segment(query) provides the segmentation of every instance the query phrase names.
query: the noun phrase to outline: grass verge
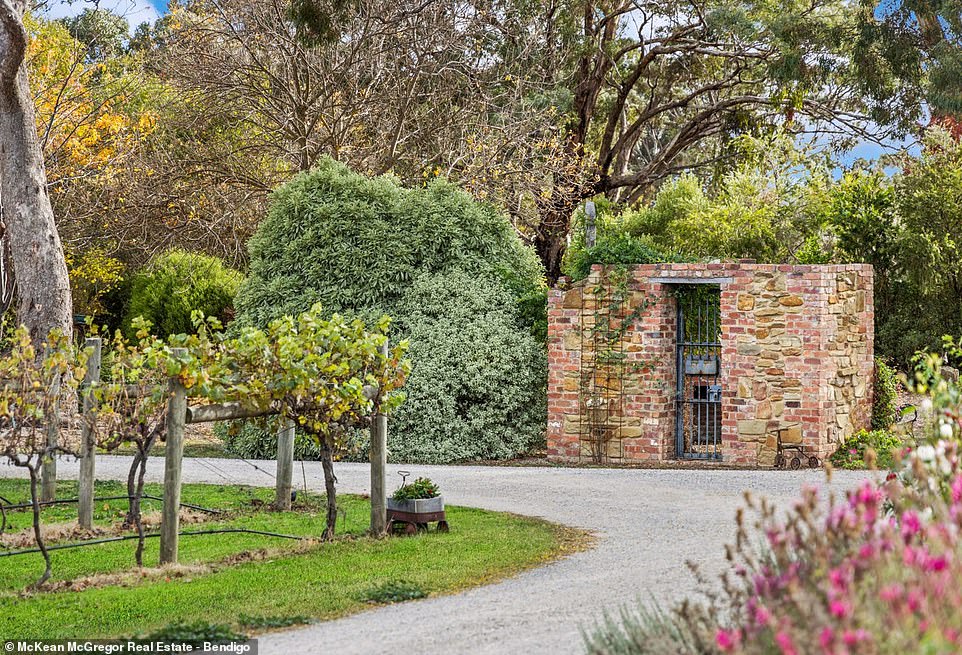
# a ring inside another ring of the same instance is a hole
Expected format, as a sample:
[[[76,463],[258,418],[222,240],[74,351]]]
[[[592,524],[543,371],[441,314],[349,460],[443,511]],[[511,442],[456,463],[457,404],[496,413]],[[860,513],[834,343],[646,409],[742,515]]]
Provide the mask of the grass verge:
[[[182,537],[179,568],[157,569],[158,539],[147,540],[144,571],[134,568],[133,540],[53,552],[54,590],[25,595],[22,590],[43,571],[39,554],[0,558],[0,632],[6,639],[112,638],[153,631],[175,622],[204,621],[233,626],[245,632],[341,616],[371,607],[371,590],[402,583],[422,590],[428,595],[449,593],[508,576],[586,547],[589,541],[585,533],[535,519],[468,508],[448,507],[449,533],[375,539],[363,535],[369,522],[369,503],[358,496],[339,497],[342,515],[335,542],[299,542],[257,535],[237,534]],[[236,486],[184,485],[182,501],[224,511],[212,519],[190,515],[203,523],[183,525],[183,530],[238,527],[316,538],[323,532],[323,496],[299,494],[295,511],[277,512],[267,509],[272,490]],[[53,540],[76,540],[69,527],[75,518],[74,505],[45,508],[44,520]],[[118,532],[127,501],[106,501],[96,503],[96,529],[110,535]],[[30,525],[30,514],[12,513],[0,552],[18,547],[11,539]],[[15,503],[27,500],[27,484],[20,480],[0,480],[0,495]],[[106,482],[97,484],[98,497],[124,494],[121,484]],[[61,482],[59,497],[75,497],[75,483]],[[148,519],[159,511],[159,502],[147,501],[143,510]],[[148,484],[147,493],[160,496],[160,487]]]

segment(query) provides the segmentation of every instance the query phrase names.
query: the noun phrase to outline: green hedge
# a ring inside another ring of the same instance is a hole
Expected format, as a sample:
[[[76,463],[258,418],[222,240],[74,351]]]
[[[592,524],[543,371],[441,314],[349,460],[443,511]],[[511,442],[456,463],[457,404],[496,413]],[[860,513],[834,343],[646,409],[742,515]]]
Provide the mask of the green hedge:
[[[272,193],[269,214],[250,241],[250,274],[237,297],[238,320],[260,325],[285,314],[298,314],[319,301],[330,311],[372,314],[390,313],[418,275],[455,269],[477,274],[495,275],[514,290],[517,303],[543,287],[543,270],[534,252],[522,244],[508,220],[489,205],[478,203],[455,186],[439,179],[422,188],[404,189],[394,177],[367,178],[330,159],[323,159],[314,170],[299,175]]]
[[[274,421],[237,421],[217,422],[214,427],[214,433],[223,441],[226,454],[250,459],[276,459],[277,453],[276,425]],[[296,432],[295,441],[294,460],[312,461],[320,459],[320,449],[316,442],[301,432]]]
[[[405,389],[408,400],[392,415],[388,446],[392,461],[440,463],[478,459],[503,459],[526,453],[543,444],[546,415],[546,354],[533,335],[517,327],[509,293],[493,280],[458,272],[437,276],[425,275],[418,278],[399,306],[400,328],[410,341],[412,371]]]
[[[479,458],[507,458],[522,454],[544,442],[546,358],[542,342],[546,314],[543,270],[534,252],[523,245],[506,217],[445,181],[432,181],[422,188],[404,188],[392,177],[366,178],[327,158],[313,171],[299,175],[273,193],[269,214],[250,242],[250,274],[237,296],[238,323],[260,325],[280,315],[300,312],[319,301],[326,310],[371,318],[387,313],[393,318],[392,339],[408,338],[413,369],[406,388],[407,400],[391,419],[389,450],[393,461],[447,462]],[[361,457],[367,442],[367,434],[359,433],[347,458]]]
[[[575,244],[565,260],[565,272],[574,282],[585,278],[589,275],[592,264],[642,264],[681,261],[680,257],[667,254],[658,249],[649,238],[632,236],[625,233],[599,234],[595,245],[589,248]]]
[[[243,274],[224,265],[223,261],[215,257],[173,249],[159,256],[146,268],[135,276],[131,285],[131,296],[123,322],[123,330],[131,336],[133,331],[131,324],[134,318],[140,316],[150,321],[156,334],[163,337],[175,334],[193,332],[191,315],[194,310],[202,311],[206,316],[216,316],[226,323],[233,317],[233,301],[243,279]]]
[[[214,434],[223,442],[225,452],[231,455],[251,459],[276,459],[277,451],[276,425],[273,421],[245,420],[217,422],[214,427]],[[369,450],[369,437],[366,431],[358,431],[350,437],[341,458],[348,461],[365,461]],[[296,431],[294,457],[295,461],[320,461],[320,449],[316,442],[301,431]]]
[[[898,379],[896,371],[887,365],[883,360],[876,358],[874,372],[873,401],[871,424],[872,430],[887,430],[898,421]]]

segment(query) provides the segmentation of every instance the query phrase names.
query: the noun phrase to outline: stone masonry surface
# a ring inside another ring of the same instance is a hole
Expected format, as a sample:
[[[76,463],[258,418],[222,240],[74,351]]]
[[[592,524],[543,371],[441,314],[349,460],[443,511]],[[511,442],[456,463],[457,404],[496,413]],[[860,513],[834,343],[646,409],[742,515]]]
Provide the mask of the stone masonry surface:
[[[624,463],[661,462],[675,458],[676,301],[672,289],[691,280],[710,280],[720,288],[721,396],[721,459],[726,464],[772,467],[780,440],[821,458],[831,455],[839,441],[870,424],[873,370],[873,271],[870,265],[779,265],[734,263],[637,265],[630,270],[624,307],[612,310],[610,283],[613,268],[594,267],[589,277],[567,289],[552,290],[549,296],[548,456],[554,461]],[[611,311],[620,312],[619,318],[637,307],[644,307],[618,335],[617,349],[623,356],[617,367],[603,362],[596,341],[584,336]]]

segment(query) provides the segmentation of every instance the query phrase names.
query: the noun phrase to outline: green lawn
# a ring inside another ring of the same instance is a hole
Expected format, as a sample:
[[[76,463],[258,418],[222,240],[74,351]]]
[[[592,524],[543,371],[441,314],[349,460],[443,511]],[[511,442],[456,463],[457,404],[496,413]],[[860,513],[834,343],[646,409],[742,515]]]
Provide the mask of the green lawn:
[[[133,570],[135,541],[128,541],[53,552],[53,584],[66,580],[95,582],[86,589],[22,594],[23,589],[42,573],[40,554],[0,558],[0,634],[5,638],[107,638],[146,633],[173,622],[201,620],[238,626],[280,623],[286,617],[332,618],[371,607],[367,598],[373,588],[392,582],[406,582],[431,594],[440,594],[495,580],[571,552],[586,543],[582,533],[533,519],[467,508],[448,507],[451,533],[375,539],[363,536],[369,520],[369,505],[362,497],[342,496],[338,501],[345,514],[335,542],[309,545],[273,537],[237,534],[181,537],[180,560],[182,565],[213,565],[212,570],[174,572],[96,582],[94,574],[116,574]],[[197,525],[182,525],[184,530],[218,527],[241,527],[314,537],[323,531],[323,496],[299,496],[296,511],[280,513],[264,509],[259,501],[270,501],[272,490],[212,485],[184,485],[182,501],[225,510],[228,515]],[[94,521],[105,528],[122,520],[127,501],[98,502]],[[27,499],[27,484],[21,481],[0,480],[0,495],[15,503]],[[44,509],[44,523],[68,525],[75,517],[74,505]],[[148,539],[144,565],[157,566],[158,539]],[[7,534],[29,526],[30,512],[14,514]],[[98,483],[97,496],[123,494],[120,483]],[[61,482],[59,497],[73,497],[76,492],[75,483]],[[224,561],[243,553],[254,553],[258,559],[238,564]],[[159,503],[147,501],[144,515],[159,510]],[[148,485],[147,494],[161,495],[157,485]]]

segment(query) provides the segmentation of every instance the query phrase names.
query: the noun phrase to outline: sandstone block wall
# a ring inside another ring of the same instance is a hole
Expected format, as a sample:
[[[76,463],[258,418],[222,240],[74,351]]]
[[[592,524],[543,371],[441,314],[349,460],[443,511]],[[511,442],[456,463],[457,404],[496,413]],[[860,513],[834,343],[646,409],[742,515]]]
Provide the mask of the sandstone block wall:
[[[748,466],[772,466],[778,437],[822,458],[832,453],[838,441],[870,423],[873,367],[873,333],[872,268],[867,265],[781,265],[721,263],[639,265],[632,269],[623,303],[612,303],[611,269],[594,268],[589,278],[565,290],[553,290],[549,295],[548,455],[553,461],[621,463],[663,461],[675,458],[676,302],[672,290],[690,280],[710,281],[721,289],[721,461]]]

